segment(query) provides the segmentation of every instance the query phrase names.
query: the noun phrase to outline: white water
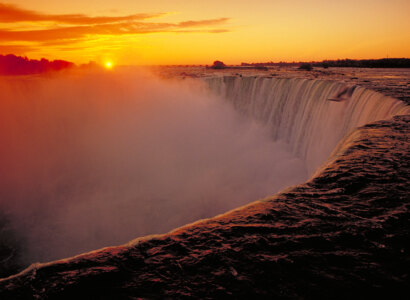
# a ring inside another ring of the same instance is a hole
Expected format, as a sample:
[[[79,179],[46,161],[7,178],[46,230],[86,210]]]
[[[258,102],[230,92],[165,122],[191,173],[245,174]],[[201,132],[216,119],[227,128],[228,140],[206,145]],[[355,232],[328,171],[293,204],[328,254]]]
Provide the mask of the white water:
[[[205,79],[212,91],[229,101],[237,110],[269,127],[274,141],[279,140],[289,144],[291,151],[305,161],[309,174],[313,173],[317,167],[326,160],[339,141],[350,132],[360,126],[374,121],[388,119],[397,114],[410,114],[410,107],[394,98],[385,96],[377,92],[360,87],[356,87],[350,99],[341,102],[329,101],[328,98],[333,98],[346,87],[345,83],[330,81],[302,79],[281,79],[262,77],[230,77],[214,77]]]

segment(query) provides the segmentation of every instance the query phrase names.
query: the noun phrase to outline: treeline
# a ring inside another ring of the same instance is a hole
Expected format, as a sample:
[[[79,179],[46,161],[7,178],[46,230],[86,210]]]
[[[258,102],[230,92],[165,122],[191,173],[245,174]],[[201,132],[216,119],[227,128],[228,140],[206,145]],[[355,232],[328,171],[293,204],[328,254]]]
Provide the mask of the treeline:
[[[43,58],[40,60],[29,59],[25,57],[16,56],[12,54],[7,55],[0,55],[0,75],[20,75],[37,74],[60,70],[72,67],[75,65],[70,62],[62,60],[58,60],[50,61]]]
[[[267,62],[249,63],[243,62],[242,61],[241,66],[246,67],[259,67],[266,66],[264,67],[273,66],[298,66],[304,62],[274,62],[270,61],[272,62]]]
[[[383,59],[377,59],[355,60],[350,59],[336,60],[325,60],[321,62],[316,63],[312,63],[313,66],[326,67],[346,67],[369,68],[410,68],[410,58],[385,58]]]
[[[252,67],[261,66],[289,66],[300,66],[304,65],[309,64],[314,67],[345,67],[368,68],[410,68],[410,58],[384,58],[382,59],[374,59],[358,60],[348,59],[328,60],[324,60],[320,62],[271,62],[249,63],[242,63],[241,66],[254,66]]]

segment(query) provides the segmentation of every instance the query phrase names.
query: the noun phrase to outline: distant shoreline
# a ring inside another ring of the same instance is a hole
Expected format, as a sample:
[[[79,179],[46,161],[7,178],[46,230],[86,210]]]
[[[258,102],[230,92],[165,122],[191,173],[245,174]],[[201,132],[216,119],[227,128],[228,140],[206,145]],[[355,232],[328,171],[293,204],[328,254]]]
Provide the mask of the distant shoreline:
[[[260,63],[242,63],[241,66],[250,66],[259,67],[266,66],[264,67],[273,66],[299,66],[308,64],[314,67],[321,67],[325,68],[334,67],[342,67],[365,68],[410,68],[410,58],[385,58],[381,59],[366,59],[358,60],[348,59],[328,60],[324,60],[320,62],[310,61],[312,62],[282,62],[276,63],[272,62]]]

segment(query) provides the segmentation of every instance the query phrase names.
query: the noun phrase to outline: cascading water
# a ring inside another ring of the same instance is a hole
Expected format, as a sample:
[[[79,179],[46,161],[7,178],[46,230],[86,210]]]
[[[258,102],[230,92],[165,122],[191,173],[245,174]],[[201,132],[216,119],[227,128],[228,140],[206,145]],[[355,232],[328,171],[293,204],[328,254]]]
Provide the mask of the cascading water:
[[[80,295],[84,298],[117,298],[119,290],[127,295],[145,298],[163,297],[228,298],[232,296],[270,298],[329,298],[370,297],[399,298],[408,291],[409,211],[407,187],[409,170],[408,145],[409,116],[389,117],[399,114],[410,114],[410,108],[397,100],[360,87],[348,87],[343,83],[318,80],[220,77],[204,79],[212,92],[233,105],[241,113],[266,125],[274,141],[285,141],[293,153],[304,159],[311,172],[328,157],[330,161],[308,181],[262,201],[257,201],[222,215],[190,224],[163,235],[141,238],[122,246],[102,249],[60,261],[33,265],[16,276],[0,280],[0,298],[20,298],[25,295],[34,295],[40,298],[71,298]],[[366,125],[356,130],[357,126],[383,119],[390,119]],[[339,141],[334,157],[328,156]],[[247,151],[239,160],[245,160],[251,153]],[[238,129],[235,133],[238,139],[244,132]],[[177,109],[186,111],[186,107],[181,106]],[[252,180],[260,181],[251,174]]]
[[[287,142],[293,154],[305,160],[309,175],[322,163],[326,160],[339,141],[355,128],[374,121],[388,119],[395,115],[410,113],[410,108],[402,102],[374,91],[356,86],[351,87],[352,94],[347,98],[339,102],[330,101],[346,89],[346,83],[320,80],[298,79],[280,79],[257,76],[247,77],[225,76],[227,77],[210,77],[205,79],[211,91],[221,96],[231,103],[238,111],[259,121],[270,128],[273,139]]]

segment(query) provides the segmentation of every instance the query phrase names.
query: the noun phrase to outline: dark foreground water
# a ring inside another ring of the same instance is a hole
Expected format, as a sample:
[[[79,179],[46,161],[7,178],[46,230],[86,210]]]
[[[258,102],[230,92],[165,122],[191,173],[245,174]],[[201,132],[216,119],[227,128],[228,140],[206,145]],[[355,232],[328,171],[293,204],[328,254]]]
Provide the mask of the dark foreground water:
[[[408,186],[410,170],[409,143],[410,116],[399,116],[387,121],[381,121],[364,126],[345,139],[330,162],[308,182],[283,192],[265,201],[259,201],[217,217],[191,224],[165,235],[142,238],[123,246],[103,249],[65,260],[33,266],[19,275],[0,281],[0,299],[72,299],[76,298],[97,299],[174,298],[194,297],[199,298],[309,298],[313,299],[358,298],[382,297],[391,299],[410,294],[410,200],[408,196]]]

